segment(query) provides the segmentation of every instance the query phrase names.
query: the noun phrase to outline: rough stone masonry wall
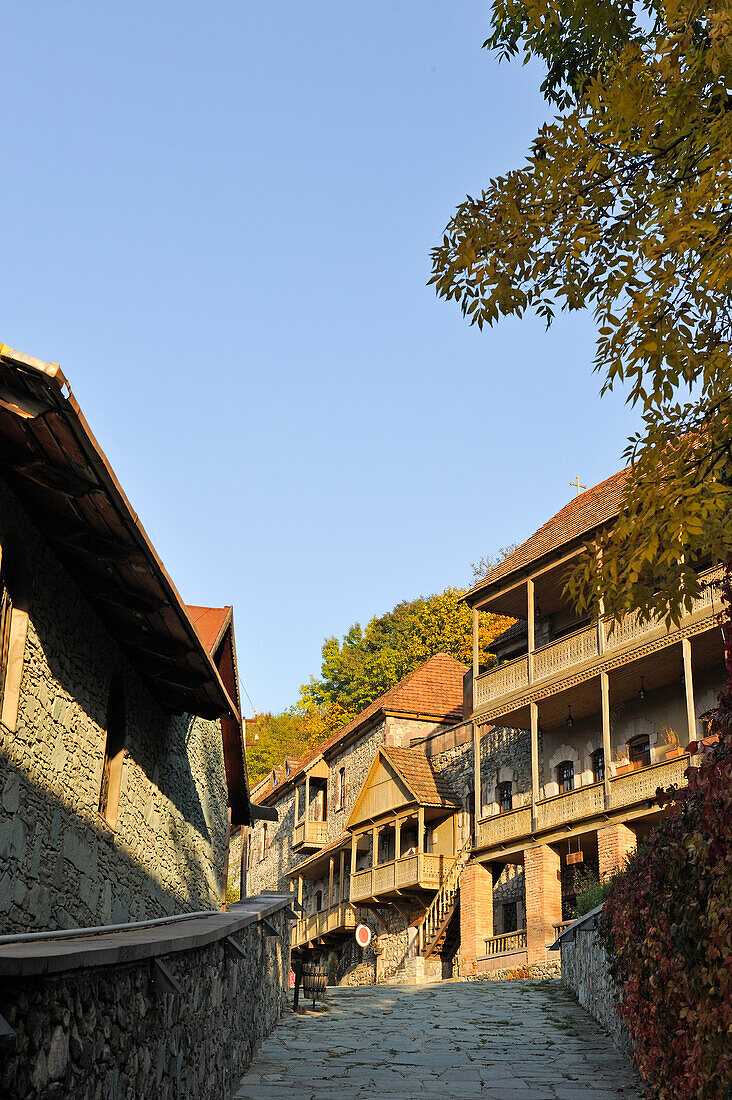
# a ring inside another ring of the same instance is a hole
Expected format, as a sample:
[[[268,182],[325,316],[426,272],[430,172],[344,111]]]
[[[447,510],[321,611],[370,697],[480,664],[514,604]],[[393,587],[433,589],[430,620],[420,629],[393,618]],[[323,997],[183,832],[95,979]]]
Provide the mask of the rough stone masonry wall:
[[[572,991],[579,1001],[595,1018],[609,1035],[615,1045],[629,1057],[632,1053],[632,1042],[625,1023],[616,1011],[620,998],[619,992],[610,974],[607,956],[596,931],[577,928],[573,943],[568,937],[562,938],[561,957],[561,973],[563,983]]]
[[[29,625],[24,657],[17,728],[11,731],[0,724],[0,934],[117,923],[217,907],[221,896],[226,830],[227,799],[220,724],[191,716],[173,717],[161,711],[74,583],[0,481],[0,541],[4,546],[8,535],[21,547],[29,591]],[[111,678],[116,674],[122,678],[126,713],[126,746],[116,830],[112,832],[98,812]]]
[[[284,1010],[289,969],[289,924],[282,910],[267,917],[280,935],[267,937],[257,922],[232,935],[245,952],[245,958],[226,952],[223,939],[206,947],[167,955],[163,961],[184,989],[183,995],[158,993],[153,989],[151,961],[83,971],[71,971],[52,978],[4,979],[0,997],[0,1011],[16,1031],[15,1038],[0,1038],[0,1100],[34,1100],[58,1097],[67,1100],[171,1100],[184,1097],[199,1100],[224,1100],[232,1094],[250,1062],[257,1044],[270,1032]]]

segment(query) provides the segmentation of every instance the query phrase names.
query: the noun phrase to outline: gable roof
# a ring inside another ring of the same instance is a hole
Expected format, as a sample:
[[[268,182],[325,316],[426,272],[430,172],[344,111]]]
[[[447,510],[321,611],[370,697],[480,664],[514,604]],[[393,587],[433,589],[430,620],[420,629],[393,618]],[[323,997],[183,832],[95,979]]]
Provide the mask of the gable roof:
[[[619,514],[623,495],[629,472],[626,468],[574,498],[516,549],[500,562],[468,591],[464,598],[470,604],[477,602],[477,597],[487,588],[534,563],[546,555],[575,540],[587,535],[596,528],[612,520]]]
[[[416,803],[423,807],[436,808],[461,809],[461,804],[447,782],[434,771],[427,756],[418,750],[382,745],[375,755],[346,823],[346,828],[352,830],[365,821],[374,821],[391,815],[399,808]],[[383,781],[385,771],[387,775],[387,782]]]
[[[239,719],[236,703],[229,696],[207,648],[200,637],[181,598],[91,430],[58,364],[43,362],[0,344],[0,473],[144,681],[151,694],[165,709],[215,718],[228,713]]]
[[[406,785],[419,803],[426,806],[448,807],[461,808],[461,803],[445,778],[434,771],[426,755],[418,750],[384,745],[380,751],[402,777]]]
[[[213,654],[222,638],[226,628],[232,618],[232,609],[231,605],[220,608],[212,608],[193,605],[186,605],[189,614],[201,638],[209,653]]]
[[[463,713],[463,678],[469,667],[447,654],[438,652],[375,700],[350,722],[337,730],[319,746],[301,758],[285,783],[278,777],[277,785],[273,786],[271,773],[257,784],[252,792],[260,802],[275,790],[279,793],[300,776],[318,758],[336,750],[362,727],[388,713],[405,714],[433,718],[439,721],[460,721]]]

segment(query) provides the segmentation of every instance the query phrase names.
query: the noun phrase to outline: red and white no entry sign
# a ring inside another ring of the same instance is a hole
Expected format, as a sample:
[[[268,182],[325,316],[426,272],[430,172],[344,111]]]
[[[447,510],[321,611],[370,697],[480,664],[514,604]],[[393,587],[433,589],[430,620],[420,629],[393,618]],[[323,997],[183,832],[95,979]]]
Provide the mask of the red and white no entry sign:
[[[368,947],[371,941],[372,937],[371,929],[364,924],[360,924],[356,927],[355,934],[356,941],[360,947],[364,948]]]

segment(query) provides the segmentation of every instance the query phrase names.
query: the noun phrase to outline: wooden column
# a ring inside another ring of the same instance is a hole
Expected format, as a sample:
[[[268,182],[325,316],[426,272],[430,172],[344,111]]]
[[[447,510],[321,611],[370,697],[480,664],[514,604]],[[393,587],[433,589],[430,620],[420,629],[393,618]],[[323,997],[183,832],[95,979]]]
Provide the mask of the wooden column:
[[[685,637],[682,641],[682,649],[684,673],[688,740],[693,741],[697,740],[697,725],[696,720],[691,657],[691,643],[689,638]]]
[[[299,820],[300,787],[299,784],[296,784],[295,789],[295,800],[294,819],[296,825]]]
[[[329,902],[328,906],[329,910],[333,906],[334,884],[334,857],[331,855],[329,862]]]
[[[479,611],[475,606],[472,611],[473,633],[473,682],[474,686],[479,673]]]
[[[424,808],[421,804],[418,808],[417,820],[418,843],[417,848],[418,854],[423,854],[424,850]]]
[[[534,582],[530,578],[527,582],[527,631],[528,665],[528,681],[530,685],[533,681],[533,654],[535,647],[535,605]]]
[[[231,827],[231,808],[229,806],[225,840],[225,850],[221,899],[221,909],[225,911],[227,903],[227,896],[228,876],[230,857]]]
[[[605,652],[605,642],[604,603],[604,599],[600,596],[598,603],[597,641],[598,647],[598,654],[601,655]]]
[[[399,860],[401,856],[401,820],[398,816],[395,821],[395,860]]]
[[[355,875],[357,867],[357,850],[358,838],[356,834],[352,834],[351,849],[351,865],[350,869],[351,879],[351,884],[353,881],[353,876]],[[352,892],[349,883],[349,898]]]
[[[303,876],[299,874],[298,879],[298,902],[300,907],[302,907],[303,901]],[[304,916],[304,914],[300,913],[300,917]]]
[[[538,731],[539,721],[537,704],[533,702],[530,705],[531,739],[531,788],[532,830],[536,829],[537,819],[537,804],[539,797],[539,764]]]
[[[305,798],[304,819],[307,823],[309,817],[310,803],[309,778],[309,774],[306,774],[305,785]],[[307,826],[305,830],[307,830]]]
[[[240,835],[241,840],[240,863],[240,899],[243,900],[247,895],[247,870],[249,837],[249,830],[242,825]]]
[[[478,822],[482,817],[482,784],[480,750],[480,733],[478,724],[473,720],[473,730],[474,782],[474,807],[473,840],[476,846],[478,842],[479,830]]]
[[[604,760],[605,764],[604,793],[605,809],[610,808],[611,796],[610,777],[612,756],[611,741],[610,718],[609,679],[607,672],[600,672],[602,724],[602,737]]]
[[[344,883],[345,861],[345,850],[341,849],[340,855],[339,872],[339,903],[343,903],[345,899]]]
[[[376,867],[378,863],[378,830],[376,826],[373,826],[371,831],[372,835],[372,868]]]

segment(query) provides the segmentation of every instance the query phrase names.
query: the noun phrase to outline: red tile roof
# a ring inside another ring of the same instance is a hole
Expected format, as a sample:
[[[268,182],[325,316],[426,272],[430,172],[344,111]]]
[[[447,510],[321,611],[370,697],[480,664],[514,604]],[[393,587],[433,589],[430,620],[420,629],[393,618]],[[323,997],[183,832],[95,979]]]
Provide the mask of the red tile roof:
[[[427,716],[444,721],[458,722],[463,716],[463,678],[469,667],[444,653],[438,653],[429,659],[374,701],[349,723],[336,731],[319,746],[303,757],[292,771],[288,783],[300,775],[308,765],[337,745],[375,716],[385,712]],[[253,789],[252,793],[260,801],[274,790],[271,773]],[[280,788],[282,781],[278,774],[276,787]]]
[[[197,631],[208,651],[212,653],[220,639],[229,616],[232,610],[231,606],[220,608],[212,608],[193,605],[186,605],[189,615],[195,626]]]
[[[626,468],[581,494],[571,501],[470,589],[466,596],[469,603],[472,596],[557,549],[615,518],[620,510],[624,489],[629,472]]]
[[[389,746],[381,746],[381,752],[403,777],[407,785],[422,806],[454,807],[460,808],[461,803],[445,779],[433,770],[425,754],[416,749],[411,749]]]

